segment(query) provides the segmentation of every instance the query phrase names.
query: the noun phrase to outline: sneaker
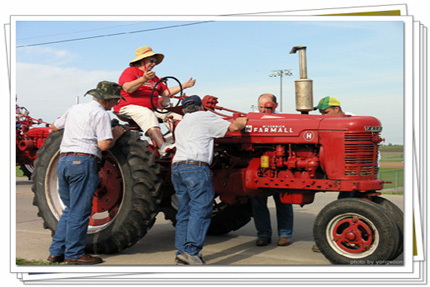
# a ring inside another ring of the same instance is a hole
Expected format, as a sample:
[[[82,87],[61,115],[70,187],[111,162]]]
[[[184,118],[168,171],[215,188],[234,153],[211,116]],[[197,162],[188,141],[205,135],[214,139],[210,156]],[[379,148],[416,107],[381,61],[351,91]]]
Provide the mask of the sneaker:
[[[182,261],[177,257],[176,256],[175,261],[176,265],[187,265],[189,264],[185,263]]]
[[[163,135],[164,138],[166,143],[173,143],[174,141],[172,133],[168,133],[167,135]]]
[[[203,259],[201,254],[193,255],[191,255],[187,254],[189,253],[183,252],[178,255],[177,255],[175,260],[178,266],[179,265],[204,265],[205,263]]]
[[[206,262],[205,262],[201,253],[197,254],[198,258],[199,257],[203,264],[206,264]]]
[[[166,157],[168,153],[174,149],[176,144],[172,143],[164,142],[159,149],[159,153],[161,157]]]
[[[175,261],[176,265],[188,265],[190,264],[186,263],[179,258],[177,257],[176,256]],[[203,255],[199,253],[197,256],[198,256],[203,263],[204,265],[205,263],[205,262],[202,256]]]

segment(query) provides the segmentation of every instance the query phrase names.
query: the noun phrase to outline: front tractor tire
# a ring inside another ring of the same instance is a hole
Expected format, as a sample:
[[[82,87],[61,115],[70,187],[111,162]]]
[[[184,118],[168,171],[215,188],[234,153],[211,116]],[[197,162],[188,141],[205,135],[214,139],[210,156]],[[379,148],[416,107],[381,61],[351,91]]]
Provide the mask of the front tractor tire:
[[[25,176],[30,180],[31,180],[32,175],[34,171],[34,165],[32,164],[22,164],[21,163],[20,168],[24,175]]]
[[[333,202],[324,207],[319,213],[315,219],[313,231],[315,241],[322,254],[333,264],[366,265],[386,264],[391,260],[398,250],[399,246],[399,236],[398,227],[392,216],[377,204],[368,200],[357,198],[344,198]]]
[[[95,254],[106,254],[115,253],[131,246],[141,239],[154,224],[156,215],[159,211],[159,204],[161,200],[161,191],[160,168],[155,162],[155,154],[149,151],[147,142],[140,139],[140,133],[133,131],[127,131],[117,142],[115,146],[103,154],[101,162],[102,167],[99,173],[100,181],[94,196],[92,212],[88,229],[86,251]],[[60,217],[65,207],[60,198],[58,190],[57,169],[59,158],[59,148],[64,132],[53,132],[38,152],[38,157],[35,162],[35,171],[33,175],[33,185],[34,199],[32,204],[39,208],[38,215],[44,220],[44,228],[50,229],[54,235]]]
[[[399,243],[398,248],[394,255],[393,255],[391,259],[393,260],[395,259],[403,253],[404,225],[404,215],[401,209],[396,205],[390,201],[384,198],[377,196],[375,196],[371,198],[373,202],[374,202],[381,206],[387,212],[391,215],[398,228],[399,238]]]

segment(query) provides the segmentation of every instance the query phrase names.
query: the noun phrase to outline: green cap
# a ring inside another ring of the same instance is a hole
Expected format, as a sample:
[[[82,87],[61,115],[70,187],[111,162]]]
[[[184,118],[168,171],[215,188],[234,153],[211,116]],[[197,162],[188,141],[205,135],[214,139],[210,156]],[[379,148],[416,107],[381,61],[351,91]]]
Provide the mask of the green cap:
[[[86,92],[86,94],[89,94],[97,98],[105,100],[112,99],[116,99],[120,98],[124,100],[125,100],[121,95],[121,93],[122,87],[118,84],[114,82],[104,81],[100,81],[97,86],[96,89],[92,89]]]
[[[314,110],[324,110],[330,107],[335,106],[340,106],[340,104],[339,100],[333,97],[327,96],[319,101],[318,105],[315,108],[314,106]]]

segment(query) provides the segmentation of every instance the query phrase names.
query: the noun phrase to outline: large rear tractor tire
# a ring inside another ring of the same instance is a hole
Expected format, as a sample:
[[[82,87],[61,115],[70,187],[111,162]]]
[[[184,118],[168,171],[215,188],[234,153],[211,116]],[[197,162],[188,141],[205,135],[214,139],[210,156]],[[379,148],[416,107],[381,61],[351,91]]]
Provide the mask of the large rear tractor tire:
[[[102,167],[99,173],[100,181],[93,202],[93,208],[88,229],[86,250],[90,253],[115,253],[131,246],[144,236],[153,225],[158,212],[161,198],[160,185],[160,168],[155,162],[155,154],[149,151],[147,142],[141,140],[139,132],[127,131],[117,142],[115,146],[103,154],[101,163]],[[47,139],[38,153],[38,157],[35,162],[35,171],[33,175],[33,186],[34,198],[33,205],[37,206],[39,210],[38,215],[44,220],[44,228],[50,229],[54,235],[60,217],[64,209],[58,190],[57,169],[59,158],[59,147],[63,136],[63,132],[54,132]]]
[[[249,201],[244,204],[234,204],[230,205],[224,202],[217,202],[218,198],[214,198],[214,204],[212,213],[211,222],[207,234],[216,236],[223,235],[228,233],[239,229],[247,224],[251,220],[252,214],[251,206]],[[174,194],[171,198],[171,206],[163,209],[164,215],[166,220],[171,220],[174,227],[176,223],[177,203],[177,199]]]
[[[377,204],[368,200],[356,198],[344,198],[333,202],[324,207],[316,217],[313,230],[315,242],[323,255],[333,264],[363,265],[372,264],[370,265],[386,264],[391,260],[396,253],[399,247],[399,235],[398,228],[391,214]]]

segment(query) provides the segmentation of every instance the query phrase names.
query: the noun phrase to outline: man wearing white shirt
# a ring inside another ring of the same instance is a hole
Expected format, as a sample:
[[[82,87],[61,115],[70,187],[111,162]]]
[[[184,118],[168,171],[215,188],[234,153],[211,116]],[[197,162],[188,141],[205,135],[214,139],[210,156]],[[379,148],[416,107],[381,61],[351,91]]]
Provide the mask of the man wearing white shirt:
[[[64,115],[57,119],[51,127],[52,132],[64,129],[64,133],[60,147],[60,157],[57,170],[59,191],[60,198],[66,207],[59,221],[49,250],[50,254],[47,260],[51,262],[59,263],[64,261],[69,264],[80,265],[98,264],[102,262],[101,258],[85,254],[85,249],[89,219],[92,209],[92,202],[99,179],[98,170],[98,162],[101,157],[101,152],[113,147],[118,138],[125,132],[124,128],[117,126],[112,130],[110,117],[107,111],[117,104],[120,98],[121,86],[113,82],[101,81],[96,88],[85,93],[93,96],[93,101],[71,107]]]
[[[176,151],[172,165],[172,180],[178,200],[178,211],[176,217],[176,224],[175,245],[177,249],[175,260],[177,264],[192,265],[203,265],[204,262],[200,253],[202,249],[211,220],[215,192],[213,187],[211,171],[209,167],[213,160],[214,138],[224,137],[227,131],[238,131],[244,129],[247,121],[245,117],[239,118],[230,123],[210,112],[203,110],[201,99],[194,95],[181,100],[185,115],[175,129]]]

